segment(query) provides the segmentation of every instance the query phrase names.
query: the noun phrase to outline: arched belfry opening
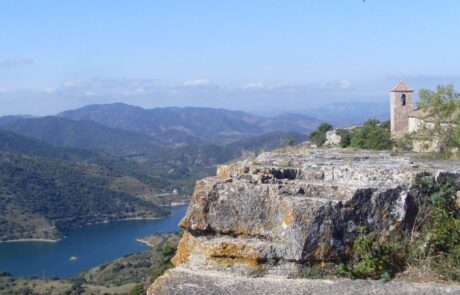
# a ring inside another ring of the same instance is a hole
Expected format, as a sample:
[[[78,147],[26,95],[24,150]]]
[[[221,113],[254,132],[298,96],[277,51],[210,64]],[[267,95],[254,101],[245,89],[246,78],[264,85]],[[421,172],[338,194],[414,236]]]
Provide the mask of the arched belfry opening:
[[[401,105],[404,106],[406,105],[406,94],[402,94],[401,97]]]

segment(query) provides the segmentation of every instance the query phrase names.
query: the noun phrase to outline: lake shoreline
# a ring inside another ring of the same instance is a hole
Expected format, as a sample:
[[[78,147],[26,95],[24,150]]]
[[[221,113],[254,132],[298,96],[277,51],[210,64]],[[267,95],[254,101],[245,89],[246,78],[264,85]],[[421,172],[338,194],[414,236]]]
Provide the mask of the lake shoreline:
[[[133,253],[147,251],[152,248],[145,243],[140,243],[136,239],[149,241],[145,237],[160,233],[170,233],[180,231],[179,223],[187,211],[187,206],[173,208],[167,217],[159,220],[147,220],[143,221],[129,220],[98,225],[84,226],[64,233],[65,237],[57,243],[49,236],[44,239],[20,239],[16,242],[6,243],[0,243],[0,262],[1,270],[9,273],[16,277],[40,276],[66,278],[74,276],[83,271]],[[71,257],[79,258],[73,261]]]
[[[148,241],[144,240],[141,238],[137,238],[136,241],[143,244],[147,245],[148,247],[152,247],[155,245],[150,244]]]
[[[17,239],[0,241],[0,243],[13,243],[30,242],[42,242],[51,243],[55,243],[61,240],[62,240],[62,238],[56,239],[50,239],[32,238],[25,238],[23,239]]]
[[[171,215],[171,213],[163,217],[132,217],[116,219],[112,219],[105,221],[99,221],[90,223],[86,223],[75,228],[81,228],[85,226],[88,226],[100,224],[108,224],[114,222],[140,220],[138,221],[145,220],[161,220],[167,218]],[[0,243],[10,243],[33,242],[39,242],[54,243],[58,242],[64,238],[66,238],[64,234],[62,238],[55,239],[35,238],[11,239],[13,240],[1,240]],[[180,207],[188,205],[188,201],[184,203],[176,204],[172,205],[168,205],[174,208]]]

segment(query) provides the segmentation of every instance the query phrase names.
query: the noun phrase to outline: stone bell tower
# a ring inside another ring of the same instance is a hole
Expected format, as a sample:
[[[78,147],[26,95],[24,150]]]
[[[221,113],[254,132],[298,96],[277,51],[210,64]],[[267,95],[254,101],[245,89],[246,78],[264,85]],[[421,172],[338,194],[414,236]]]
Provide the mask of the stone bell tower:
[[[406,83],[400,81],[390,92],[391,123],[391,133],[393,137],[397,138],[401,137],[408,132],[409,126],[409,114],[414,111],[413,96],[414,90],[409,87]]]

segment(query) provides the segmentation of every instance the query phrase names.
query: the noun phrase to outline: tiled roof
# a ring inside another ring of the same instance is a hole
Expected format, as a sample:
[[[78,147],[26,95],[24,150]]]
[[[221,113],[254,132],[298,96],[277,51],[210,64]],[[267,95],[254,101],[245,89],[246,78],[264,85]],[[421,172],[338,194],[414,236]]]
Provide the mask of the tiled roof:
[[[414,90],[408,86],[405,82],[401,81],[391,89],[391,92],[413,92]]]

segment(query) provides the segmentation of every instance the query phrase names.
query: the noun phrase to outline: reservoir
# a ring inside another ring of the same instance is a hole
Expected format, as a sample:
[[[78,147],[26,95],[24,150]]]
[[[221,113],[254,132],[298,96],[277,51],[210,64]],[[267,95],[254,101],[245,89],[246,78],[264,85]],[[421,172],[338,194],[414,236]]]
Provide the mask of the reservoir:
[[[8,272],[16,276],[32,276],[47,277],[56,276],[64,278],[70,277],[82,271],[123,256],[130,253],[148,250],[146,245],[135,240],[140,237],[157,233],[175,232],[180,230],[178,223],[185,214],[188,205],[177,207],[173,207],[169,216],[159,220],[129,220],[90,225],[75,229],[66,233],[66,237],[54,243],[48,242],[22,242],[0,243],[0,272]]]

